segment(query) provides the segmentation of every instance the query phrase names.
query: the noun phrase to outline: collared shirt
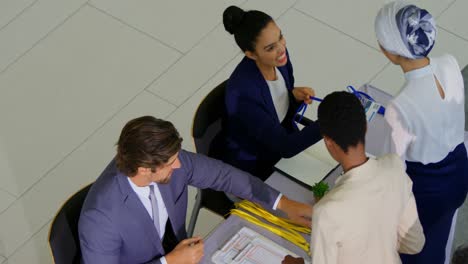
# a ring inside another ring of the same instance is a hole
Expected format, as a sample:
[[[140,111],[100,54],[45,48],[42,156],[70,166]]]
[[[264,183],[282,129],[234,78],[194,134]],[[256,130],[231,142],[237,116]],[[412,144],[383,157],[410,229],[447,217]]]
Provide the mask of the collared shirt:
[[[158,212],[155,213],[156,216],[159,217],[159,228],[160,232],[159,235],[161,240],[163,239],[165,231],[166,223],[168,219],[168,213],[165,205],[160,191],[156,183],[149,184],[154,186],[154,190],[157,202]],[[152,220],[153,218],[153,214],[151,204],[149,197],[150,193],[150,189],[149,186],[140,187],[133,183],[129,177],[127,177],[128,181],[147,211]],[[162,264],[167,264],[165,257],[159,259]]]
[[[419,220],[414,197],[412,191],[412,182],[405,172],[404,164],[397,155],[391,154],[378,159],[370,159],[362,165],[352,169],[337,179],[335,187],[320,200],[314,207],[314,212],[312,220],[311,249],[312,263],[343,264],[397,264],[401,263],[398,252],[403,253],[415,254],[421,250],[425,241],[422,227]]]
[[[164,237],[166,223],[168,219],[168,213],[159,189],[156,183],[149,184],[154,186],[154,190],[157,201],[158,212],[154,213],[159,217],[159,223],[160,225],[159,230],[161,231],[159,235],[161,239]],[[150,190],[149,186],[140,187],[133,183],[128,176],[128,180],[132,188],[138,196],[148,213],[152,220],[153,218],[153,214],[151,206],[151,202],[149,198]]]

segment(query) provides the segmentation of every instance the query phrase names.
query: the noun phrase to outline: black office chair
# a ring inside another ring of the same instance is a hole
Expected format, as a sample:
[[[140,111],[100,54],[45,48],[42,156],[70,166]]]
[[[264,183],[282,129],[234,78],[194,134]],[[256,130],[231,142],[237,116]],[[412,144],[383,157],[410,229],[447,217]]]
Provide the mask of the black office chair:
[[[224,81],[211,91],[204,99],[199,106],[194,117],[192,129],[192,135],[194,139],[196,151],[199,153],[212,157],[219,158],[220,150],[218,147],[222,145],[222,143],[218,144],[217,143],[222,141],[222,120],[226,113],[225,106],[225,91],[227,81]],[[195,202],[187,231],[188,237],[192,237],[200,209],[204,207],[217,214],[223,216],[226,214],[225,208],[227,203],[231,203],[227,197],[222,197],[215,191],[208,189],[198,189]]]
[[[90,184],[79,191],[66,201],[55,217],[52,223],[49,235],[49,242],[54,260],[55,264],[77,264],[81,263],[81,253],[78,232],[78,222],[83,203],[92,184]]]

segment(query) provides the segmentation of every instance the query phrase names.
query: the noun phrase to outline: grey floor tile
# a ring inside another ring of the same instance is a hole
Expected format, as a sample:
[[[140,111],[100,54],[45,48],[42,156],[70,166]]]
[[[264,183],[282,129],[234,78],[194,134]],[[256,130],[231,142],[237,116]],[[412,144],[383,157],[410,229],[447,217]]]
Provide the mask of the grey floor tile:
[[[445,12],[444,12],[438,20],[438,24],[443,27],[456,34],[468,40],[468,29],[466,25],[468,25],[468,18],[467,14],[468,8],[468,1],[464,0],[458,0]]]
[[[13,20],[26,9],[36,2],[38,1],[36,0],[5,0],[0,2],[0,29],[7,25],[9,23]]]
[[[239,50],[232,38],[224,29],[223,25],[218,25],[212,32],[195,47],[177,62],[162,76],[152,85],[148,89],[154,93],[164,98],[174,104],[179,106],[184,102],[198,90],[202,87],[205,82],[230,60],[235,57]]]
[[[145,32],[184,53],[189,50],[220,22],[222,11],[232,2],[213,0],[187,1],[176,0],[170,1],[140,1],[110,0],[92,0],[91,4],[103,10],[142,31]],[[241,1],[234,1],[234,4],[239,4]]]
[[[52,31],[80,8],[87,0],[70,0],[66,1],[58,0],[42,0],[37,2],[29,8],[28,8],[10,23],[0,31],[0,73],[9,65],[14,62],[22,56],[42,39],[48,35]]]
[[[50,228],[50,223],[47,223],[29,240],[20,248],[11,255],[8,259],[8,264],[45,264],[54,263],[52,255],[51,250],[48,243],[48,236]]]
[[[2,92],[0,99],[0,120],[3,124],[0,134],[0,148],[3,152],[0,162],[0,187],[16,195],[22,194],[48,171],[88,137],[95,130],[139,93],[175,61],[179,57],[179,53],[124,25],[112,18],[90,7],[85,7],[66,23],[0,76],[0,85]]]
[[[2,213],[8,206],[16,200],[16,197],[6,191],[0,189],[0,213]]]

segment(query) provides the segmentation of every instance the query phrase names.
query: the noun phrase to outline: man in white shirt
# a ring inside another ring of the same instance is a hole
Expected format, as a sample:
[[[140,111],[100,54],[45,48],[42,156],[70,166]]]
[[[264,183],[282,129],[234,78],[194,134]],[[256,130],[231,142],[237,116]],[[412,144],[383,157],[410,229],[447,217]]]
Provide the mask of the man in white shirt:
[[[404,164],[397,155],[391,154],[377,159],[367,158],[365,151],[365,136],[367,125],[364,110],[359,100],[352,94],[345,92],[335,92],[325,97],[318,109],[318,120],[323,137],[328,150],[333,158],[339,162],[343,168],[344,174],[338,178],[333,189],[328,193],[315,205],[312,220],[311,251],[312,263],[317,264],[345,263],[350,264],[371,264],[402,263],[398,253],[416,254],[423,248],[425,239],[418,215],[415,201],[412,191],[412,182],[405,172]],[[289,256],[282,263],[303,263],[303,259],[296,259]]]

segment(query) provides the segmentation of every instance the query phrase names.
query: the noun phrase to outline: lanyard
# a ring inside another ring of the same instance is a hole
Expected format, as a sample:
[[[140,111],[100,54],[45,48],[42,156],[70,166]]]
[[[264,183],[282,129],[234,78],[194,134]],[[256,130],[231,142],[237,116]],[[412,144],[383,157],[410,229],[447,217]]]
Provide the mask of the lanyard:
[[[348,90],[352,93],[365,105],[366,101],[369,100],[373,102],[377,102],[369,95],[361,91],[355,90],[356,89],[352,86],[351,85],[347,86]],[[384,115],[385,113],[385,107],[381,105],[378,111],[378,114]]]
[[[290,221],[290,220],[278,217],[272,214],[256,204],[245,200],[244,200],[235,204],[236,209],[231,209],[231,214],[240,217],[249,222],[264,228],[277,235],[289,241],[302,249],[310,255],[310,243],[299,233],[308,234],[312,233],[310,228],[300,226]]]
[[[353,94],[360,100],[363,105],[365,105],[366,101],[370,101],[375,102],[375,100],[369,95],[368,94],[361,91],[356,90],[353,86],[350,85],[346,87],[349,91],[349,92]],[[298,108],[294,117],[292,122],[293,122],[293,125],[297,127],[296,123],[299,123],[302,119],[307,109],[308,104],[307,104],[303,102]],[[378,111],[378,114],[383,115],[385,114],[385,107],[381,105]],[[315,101],[318,101],[319,103],[323,101],[323,99],[316,97],[312,96],[309,98]],[[297,121],[294,118],[298,115],[299,115],[299,119]]]

